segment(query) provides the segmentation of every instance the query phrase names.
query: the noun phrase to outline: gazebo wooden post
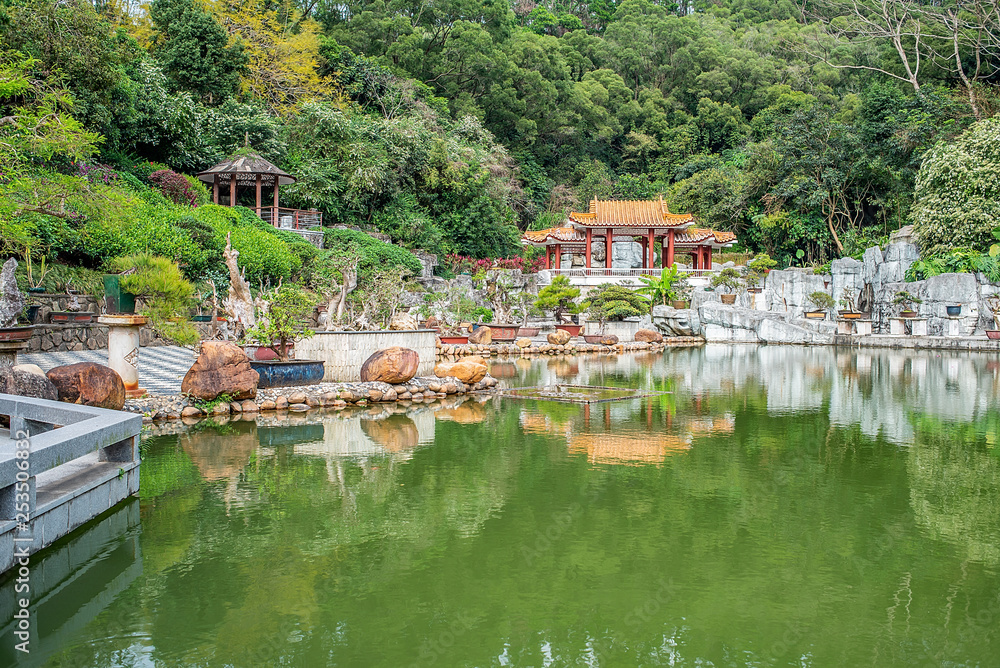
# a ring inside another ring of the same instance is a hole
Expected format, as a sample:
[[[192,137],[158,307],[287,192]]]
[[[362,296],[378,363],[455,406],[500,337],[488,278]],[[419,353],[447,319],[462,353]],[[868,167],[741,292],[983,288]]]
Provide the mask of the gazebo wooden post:
[[[219,204],[219,179],[218,174],[213,174],[213,203],[217,205]]]
[[[558,270],[561,268],[561,248],[560,244],[555,244],[554,249],[555,255],[554,264],[554,268]]]
[[[661,270],[667,268],[667,237],[669,236],[669,232],[668,234],[663,236],[660,241],[661,249]]]
[[[700,253],[697,248],[691,250],[695,251],[690,253],[692,264],[692,269],[696,270],[700,268],[699,257]]]
[[[274,211],[272,215],[272,223],[277,224],[278,219],[279,197],[279,180],[278,176],[275,176],[275,180],[273,194],[273,205]]]
[[[605,241],[606,252],[605,268],[610,270],[612,267],[612,254],[613,232],[612,228],[606,228]]]
[[[230,173],[230,202],[229,206],[233,207],[236,206],[237,200],[237,182],[236,173]]]
[[[672,267],[674,263],[675,243],[675,233],[674,229],[669,229],[667,235],[666,267]]]
[[[647,234],[647,241],[648,257],[647,268],[651,269],[655,268],[655,232],[654,228],[649,228]]]
[[[640,239],[640,244],[642,252],[642,263],[644,269],[648,258],[647,247],[647,242],[648,240],[646,236],[642,236]]]
[[[262,198],[262,194],[261,190],[262,184],[262,176],[259,172],[256,176],[256,181],[255,202],[256,212],[259,218],[261,216]]]
[[[585,267],[589,269],[591,266],[592,238],[592,231],[589,226],[586,230]]]
[[[545,246],[545,269],[547,270],[551,268],[551,248],[547,243]]]

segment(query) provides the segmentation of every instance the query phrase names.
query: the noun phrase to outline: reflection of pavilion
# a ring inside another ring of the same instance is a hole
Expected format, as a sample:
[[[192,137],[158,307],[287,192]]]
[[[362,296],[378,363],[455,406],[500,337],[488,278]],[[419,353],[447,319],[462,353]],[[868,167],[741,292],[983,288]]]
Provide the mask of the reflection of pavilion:
[[[628,464],[633,465],[645,463],[661,464],[667,456],[691,450],[691,434],[679,435],[664,433],[601,433],[586,432],[571,435],[568,444],[569,454],[586,454],[590,463],[607,464]]]

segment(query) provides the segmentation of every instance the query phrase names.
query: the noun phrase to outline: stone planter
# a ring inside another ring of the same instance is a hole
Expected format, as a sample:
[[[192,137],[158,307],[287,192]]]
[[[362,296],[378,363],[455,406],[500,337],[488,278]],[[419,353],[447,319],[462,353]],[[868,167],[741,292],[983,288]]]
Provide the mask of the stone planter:
[[[322,381],[324,374],[324,362],[312,360],[291,360],[286,362],[276,361],[251,361],[250,365],[260,376],[258,388],[263,389],[317,384]]]
[[[687,300],[674,300],[670,302],[673,309],[686,309],[688,305]]]
[[[736,296],[735,294],[721,294],[720,298],[723,304],[731,305],[735,304]]]
[[[582,328],[582,325],[568,324],[560,324],[556,326],[556,330],[561,330],[565,331],[570,334],[571,337],[579,336],[580,332]]]
[[[986,334],[989,339],[994,340],[1000,340],[1000,330],[986,330]]]
[[[509,342],[513,341],[518,337],[519,325],[508,324],[486,323],[491,331],[491,340],[495,342]]]
[[[49,315],[49,322],[55,324],[68,323],[72,323],[76,324],[93,322],[95,314],[88,312],[53,311]]]
[[[534,327],[527,327],[523,326],[518,329],[517,335],[520,337],[524,337],[531,338],[536,336],[540,333],[540,328]]]
[[[468,336],[464,336],[456,335],[452,336],[446,335],[441,335],[440,337],[442,344],[468,344]]]
[[[826,319],[826,311],[808,311],[804,313],[804,317],[811,319]]]

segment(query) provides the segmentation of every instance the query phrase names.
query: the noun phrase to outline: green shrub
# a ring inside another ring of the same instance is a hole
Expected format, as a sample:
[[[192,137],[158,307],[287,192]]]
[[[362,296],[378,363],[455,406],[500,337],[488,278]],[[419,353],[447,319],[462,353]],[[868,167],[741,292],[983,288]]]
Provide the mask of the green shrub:
[[[649,301],[643,294],[626,286],[611,284],[604,284],[594,289],[589,295],[587,300],[583,305],[588,311],[589,316],[601,323],[608,321],[621,320],[627,317],[639,316],[649,312]]]
[[[141,304],[140,312],[149,317],[154,328],[165,337],[183,345],[196,343],[199,336],[187,317],[194,289],[192,284],[184,278],[177,264],[166,258],[143,253],[114,258],[107,265],[115,272],[133,271],[121,279],[122,288],[136,295]]]
[[[420,261],[411,253],[403,248],[382,242],[360,231],[341,229],[327,229],[324,233],[324,247],[333,253],[344,252],[352,243],[359,249],[361,256],[359,263],[359,273],[364,276],[379,268],[398,266],[405,268],[414,275],[419,275],[422,268]]]
[[[243,207],[226,207],[210,204],[191,210],[191,216],[209,226],[217,234],[220,247],[224,248],[226,234],[230,232],[232,247],[239,252],[239,266],[246,270],[246,278],[251,284],[276,283],[281,279],[288,280],[302,268],[301,257],[293,252],[275,229],[263,221],[252,211]],[[304,243],[298,235],[292,233],[295,243]]]

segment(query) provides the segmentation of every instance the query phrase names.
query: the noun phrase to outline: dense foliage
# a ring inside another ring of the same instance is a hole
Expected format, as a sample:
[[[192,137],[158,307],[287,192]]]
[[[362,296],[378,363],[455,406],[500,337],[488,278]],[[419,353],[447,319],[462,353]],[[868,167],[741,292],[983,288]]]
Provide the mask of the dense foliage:
[[[4,253],[35,240],[49,249],[55,227],[72,240],[77,214],[99,229],[100,255],[83,244],[52,253],[68,258],[137,252],[135,235],[163,233],[165,247],[182,243],[169,232],[170,216],[150,215],[163,204],[143,191],[155,166],[191,175],[246,145],[299,177],[282,195],[284,204],[322,210],[326,222],[382,232],[405,247],[479,258],[519,256],[518,230],[557,223],[592,197],[666,197],[673,210],[693,210],[705,224],[736,231],[743,246],[772,255],[782,265],[796,261],[821,263],[836,255],[853,254],[907,222],[916,222],[929,244],[977,246],[985,242],[981,224],[996,206],[996,192],[978,189],[975,169],[987,174],[993,120],[988,120],[996,107],[998,17],[983,0],[960,5],[894,0],[898,13],[882,13],[876,0],[826,0],[814,3],[749,0],[625,0],[582,3],[451,0],[429,4],[155,0],[149,6],[72,0],[9,0],[0,6],[3,117],[16,119],[0,128],[5,174],[26,173],[30,182],[3,182],[16,193],[2,220]],[[75,164],[97,152],[94,162],[120,175],[118,183],[70,184]],[[211,256],[178,247],[170,253],[188,272]],[[294,275],[295,260],[256,270],[261,278]],[[107,211],[135,206],[141,226]],[[47,203],[77,198],[73,217]],[[956,214],[963,230],[954,237],[939,231]],[[957,161],[971,172],[949,182]],[[176,180],[167,195],[178,202]]]

